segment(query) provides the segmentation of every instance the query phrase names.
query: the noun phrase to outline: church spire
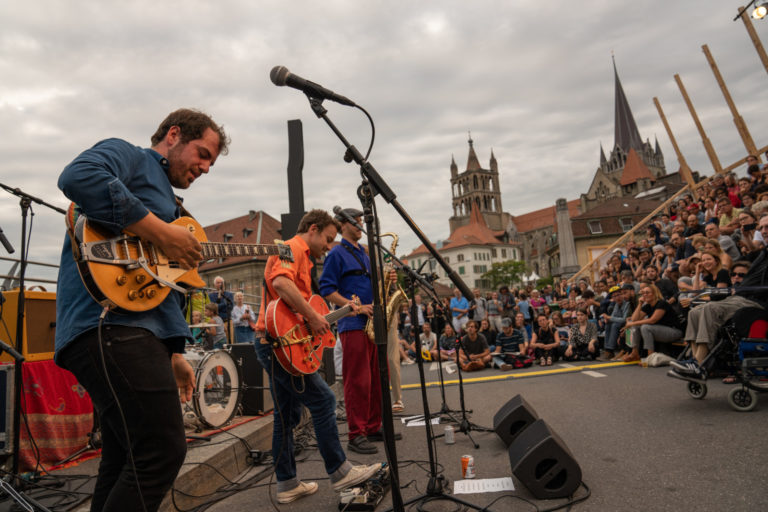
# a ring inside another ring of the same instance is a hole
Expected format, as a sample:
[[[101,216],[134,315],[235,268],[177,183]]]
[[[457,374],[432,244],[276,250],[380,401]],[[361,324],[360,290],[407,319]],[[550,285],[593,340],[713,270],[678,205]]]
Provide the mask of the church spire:
[[[452,159],[450,167],[450,170],[452,178],[454,178],[458,176],[458,169],[453,153],[452,155]]]
[[[601,142],[600,145],[600,164],[601,166],[607,162],[607,161],[602,144]]]
[[[626,97],[618,75],[615,63],[615,59],[612,57],[615,76],[615,145],[621,147],[625,152],[632,148],[638,150],[642,149],[642,143],[636,123]]]
[[[498,166],[497,161],[494,154],[493,149],[491,149],[490,166],[491,171],[496,172],[498,172]]]
[[[469,152],[467,164],[467,171],[476,171],[481,169],[478,159],[473,147],[473,141],[471,137],[471,132],[469,132],[469,137],[468,141],[469,147]]]

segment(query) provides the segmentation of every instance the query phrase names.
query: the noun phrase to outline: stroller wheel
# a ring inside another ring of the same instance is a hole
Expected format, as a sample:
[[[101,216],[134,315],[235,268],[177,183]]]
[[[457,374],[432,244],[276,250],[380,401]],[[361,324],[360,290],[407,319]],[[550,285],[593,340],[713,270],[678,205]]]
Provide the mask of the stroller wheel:
[[[707,394],[708,389],[706,384],[702,383],[689,381],[687,385],[687,390],[690,396],[695,399],[703,399]]]
[[[753,410],[757,404],[757,396],[756,392],[750,389],[741,387],[735,387],[728,393],[728,401],[730,406],[735,410],[741,412],[747,412]]]

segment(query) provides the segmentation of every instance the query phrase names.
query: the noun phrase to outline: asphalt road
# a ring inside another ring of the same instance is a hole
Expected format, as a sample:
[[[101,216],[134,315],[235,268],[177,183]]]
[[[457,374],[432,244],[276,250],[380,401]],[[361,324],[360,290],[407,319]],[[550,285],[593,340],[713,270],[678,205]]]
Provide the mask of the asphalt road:
[[[472,410],[470,421],[481,426],[491,426],[494,413],[518,392],[565,442],[582,469],[583,481],[592,491],[586,500],[573,506],[572,510],[605,511],[664,511],[671,510],[722,511],[768,511],[768,465],[765,461],[768,451],[768,395],[759,396],[757,409],[748,413],[736,413],[727,405],[726,394],[733,387],[713,380],[705,400],[693,400],[686,391],[684,382],[666,377],[667,368],[645,368],[638,366],[598,367],[583,371],[555,365],[551,373],[541,374],[539,367],[503,373],[489,369],[471,374],[464,388],[466,406]],[[454,480],[460,479],[460,459],[463,454],[473,454],[478,479],[513,476],[516,491],[459,495],[479,509],[498,499],[488,510],[543,510],[568,503],[564,500],[536,500],[512,474],[505,447],[495,433],[475,432],[470,435],[479,446],[476,450],[467,436],[457,432],[455,445],[446,445],[442,439],[436,440],[437,460],[452,492]],[[228,512],[262,510],[288,510],[301,512],[337,510],[338,497],[330,488],[318,451],[312,448],[299,457],[307,459],[298,466],[299,478],[320,482],[318,493],[287,505],[272,506],[276,492],[267,479],[212,506],[210,512]],[[402,496],[406,501],[424,492],[429,480],[426,435],[424,427],[404,427],[396,417],[396,430],[403,433],[403,440],[396,443]],[[416,366],[402,367],[406,415],[421,413],[421,394]],[[445,389],[447,407],[459,409],[459,386],[450,383]],[[435,501],[423,505],[423,511],[458,510],[455,502]],[[442,402],[439,387],[431,385],[427,388],[431,411],[439,410]],[[382,450],[378,455],[363,456],[348,452],[349,459],[362,464],[385,460]],[[377,511],[391,506],[391,494],[387,495]],[[434,383],[438,372],[426,370],[427,381]],[[255,468],[240,478],[246,479],[264,468]],[[575,497],[587,495],[581,487]],[[434,428],[442,434],[444,425]]]

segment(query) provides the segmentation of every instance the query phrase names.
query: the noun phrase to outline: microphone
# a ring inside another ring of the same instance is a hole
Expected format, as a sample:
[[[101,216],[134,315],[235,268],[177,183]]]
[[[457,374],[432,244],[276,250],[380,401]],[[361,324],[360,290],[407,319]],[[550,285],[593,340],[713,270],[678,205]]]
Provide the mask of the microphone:
[[[311,97],[319,99],[327,99],[348,106],[357,106],[353,101],[326,88],[292,73],[285,66],[275,66],[270,73],[270,78],[273,83],[278,86],[288,86],[299,90]]]
[[[348,215],[339,205],[333,207],[332,211],[337,215],[344,217],[346,221],[347,221],[357,228],[364,232],[365,231],[355,220],[355,219]]]
[[[8,240],[3,232],[3,231],[0,227],[0,242],[4,247],[9,254],[14,253],[14,249],[13,247]]]

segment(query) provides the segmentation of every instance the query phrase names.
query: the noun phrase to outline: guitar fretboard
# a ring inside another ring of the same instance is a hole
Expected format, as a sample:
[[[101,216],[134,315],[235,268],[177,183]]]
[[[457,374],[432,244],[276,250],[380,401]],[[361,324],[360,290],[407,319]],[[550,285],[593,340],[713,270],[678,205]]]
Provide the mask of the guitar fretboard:
[[[336,322],[341,318],[347,315],[352,309],[350,306],[346,306],[331,312],[324,317],[330,324],[334,324]]]
[[[244,256],[266,256],[279,254],[279,246],[268,244],[249,244],[227,243],[205,242],[201,244],[203,249],[202,252],[204,259],[233,257]]]

